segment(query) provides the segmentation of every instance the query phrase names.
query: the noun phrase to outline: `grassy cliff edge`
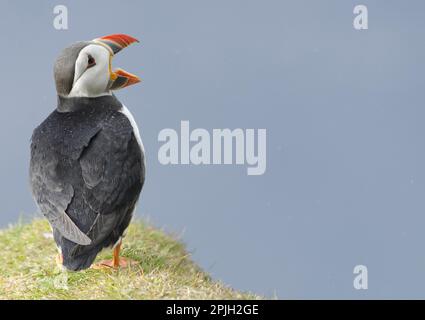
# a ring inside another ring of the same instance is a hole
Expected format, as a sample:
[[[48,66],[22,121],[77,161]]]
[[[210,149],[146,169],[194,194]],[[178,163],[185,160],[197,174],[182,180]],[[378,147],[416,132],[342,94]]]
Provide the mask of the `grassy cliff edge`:
[[[0,246],[2,254],[0,261],[0,299],[255,299],[260,298],[254,294],[237,292],[221,283],[213,280],[192,261],[183,244],[172,237],[138,220],[132,223],[124,240],[122,255],[139,261],[140,265],[120,270],[95,270],[91,269],[79,272],[67,272],[58,267],[55,261],[57,251],[50,233],[50,229],[46,221],[41,219],[36,219],[29,223],[21,223],[0,231]],[[105,250],[98,256],[97,260],[111,258],[112,250]]]

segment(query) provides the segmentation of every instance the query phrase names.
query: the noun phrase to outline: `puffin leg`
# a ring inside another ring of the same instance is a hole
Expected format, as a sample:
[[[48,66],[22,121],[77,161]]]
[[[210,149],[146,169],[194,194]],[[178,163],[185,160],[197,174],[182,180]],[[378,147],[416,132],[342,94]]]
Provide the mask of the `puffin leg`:
[[[60,267],[64,266],[63,265],[63,257],[61,253],[58,253],[55,260],[56,260],[56,264]]]
[[[112,263],[114,268],[118,268],[120,265],[120,252],[122,243],[122,239],[120,239],[118,243],[115,246],[113,250],[113,258]]]
[[[93,265],[91,268],[96,269],[100,269],[111,268],[115,269],[122,268],[126,268],[133,265],[139,264],[139,262],[134,260],[127,259],[120,256],[121,247],[122,243],[122,239],[120,239],[118,243],[114,246],[113,251],[113,258],[110,260],[105,260]]]

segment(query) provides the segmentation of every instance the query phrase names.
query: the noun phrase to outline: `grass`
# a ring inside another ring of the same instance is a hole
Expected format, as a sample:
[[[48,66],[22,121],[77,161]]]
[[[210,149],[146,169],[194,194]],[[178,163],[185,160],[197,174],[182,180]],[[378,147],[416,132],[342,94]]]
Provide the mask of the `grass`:
[[[213,280],[192,261],[183,244],[174,238],[140,221],[133,222],[129,228],[123,243],[122,256],[140,261],[140,265],[126,269],[116,270],[98,270],[90,269],[78,272],[71,272],[63,271],[55,262],[57,251],[52,238],[45,236],[50,233],[50,228],[45,220],[36,219],[29,223],[20,223],[7,229],[0,231],[0,245],[2,255],[0,259],[0,299],[256,299],[261,297],[248,293],[242,293],[232,289],[221,283]],[[104,250],[96,260],[111,259],[111,250]]]

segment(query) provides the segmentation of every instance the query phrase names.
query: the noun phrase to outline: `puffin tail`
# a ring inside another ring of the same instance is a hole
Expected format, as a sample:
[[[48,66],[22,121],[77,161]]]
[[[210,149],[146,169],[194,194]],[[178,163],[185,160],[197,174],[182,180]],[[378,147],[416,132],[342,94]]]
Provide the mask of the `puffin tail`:
[[[63,257],[63,265],[67,270],[74,271],[78,271],[90,268],[98,253],[98,250],[95,250],[97,248],[92,248],[95,249],[89,251],[84,254],[76,256],[72,256],[64,254]]]

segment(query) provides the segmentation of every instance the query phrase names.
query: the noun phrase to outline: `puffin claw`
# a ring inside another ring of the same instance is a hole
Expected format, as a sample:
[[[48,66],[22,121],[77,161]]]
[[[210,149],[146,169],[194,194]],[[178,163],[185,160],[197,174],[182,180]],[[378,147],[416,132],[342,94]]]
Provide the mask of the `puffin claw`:
[[[90,269],[98,270],[113,269],[117,270],[118,269],[123,269],[141,264],[137,260],[128,259],[120,257],[118,264],[112,259],[108,260],[104,260],[92,265]]]

